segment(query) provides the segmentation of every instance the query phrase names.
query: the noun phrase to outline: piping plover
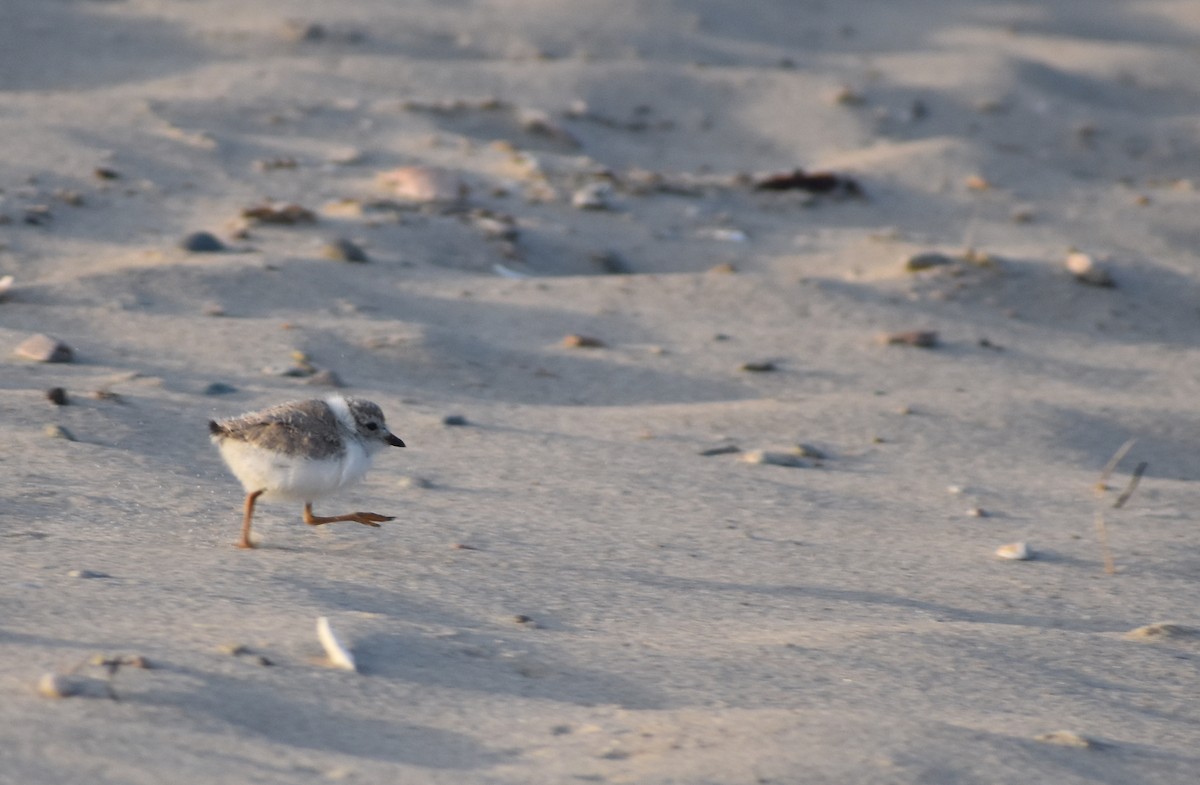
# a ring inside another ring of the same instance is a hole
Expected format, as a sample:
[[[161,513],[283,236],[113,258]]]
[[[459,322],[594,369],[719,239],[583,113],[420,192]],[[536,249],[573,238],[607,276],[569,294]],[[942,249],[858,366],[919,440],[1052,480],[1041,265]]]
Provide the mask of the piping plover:
[[[327,398],[292,402],[228,419],[209,421],[210,438],[217,445],[224,461],[246,490],[240,548],[253,548],[250,535],[254,507],[257,499],[304,501],[303,519],[309,526],[348,521],[374,527],[394,517],[362,512],[330,517],[313,516],[312,501],[361,480],[371,466],[373,455],[387,445],[404,448],[404,442],[388,430],[381,408],[371,401],[334,395]]]

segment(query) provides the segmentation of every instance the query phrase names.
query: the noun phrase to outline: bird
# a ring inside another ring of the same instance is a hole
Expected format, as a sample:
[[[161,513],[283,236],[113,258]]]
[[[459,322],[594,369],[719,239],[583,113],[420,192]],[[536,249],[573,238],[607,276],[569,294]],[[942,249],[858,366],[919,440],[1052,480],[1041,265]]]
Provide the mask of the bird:
[[[389,431],[381,408],[372,401],[339,395],[324,398],[289,402],[235,417],[208,421],[210,436],[230,471],[240,482],[246,492],[239,548],[255,548],[250,536],[256,501],[303,501],[303,522],[313,526],[342,522],[355,522],[375,528],[395,518],[365,511],[333,516],[314,516],[312,502],[361,480],[371,466],[374,455],[386,446],[405,447],[404,441]]]

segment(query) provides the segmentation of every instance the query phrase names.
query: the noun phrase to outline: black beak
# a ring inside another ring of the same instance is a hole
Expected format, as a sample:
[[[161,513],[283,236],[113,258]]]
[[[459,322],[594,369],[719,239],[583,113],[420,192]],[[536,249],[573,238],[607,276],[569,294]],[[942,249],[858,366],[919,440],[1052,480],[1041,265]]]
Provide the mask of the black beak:
[[[405,443],[398,437],[393,434],[389,433],[387,437],[387,441],[391,446],[400,447],[406,447]]]

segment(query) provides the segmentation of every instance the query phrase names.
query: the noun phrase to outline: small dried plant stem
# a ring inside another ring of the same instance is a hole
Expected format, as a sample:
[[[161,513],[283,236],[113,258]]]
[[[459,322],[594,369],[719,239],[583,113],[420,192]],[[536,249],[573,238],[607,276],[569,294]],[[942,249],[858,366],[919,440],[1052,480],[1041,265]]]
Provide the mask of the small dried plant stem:
[[[1098,502],[1094,517],[1095,524],[1103,555],[1105,573],[1111,575],[1117,572],[1109,541],[1102,502]],[[1107,481],[1120,462],[1134,445],[1137,440],[1130,438],[1117,450],[1104,467],[1095,488],[1098,498],[1102,499],[1108,489]],[[1112,505],[1113,509],[1120,509],[1129,501],[1136,489],[1148,465],[1146,462],[1140,462],[1134,470],[1124,491],[1120,494]]]
[[[1104,570],[1106,574],[1112,575],[1116,573],[1116,569],[1110,546],[1102,508],[1097,508],[1095,515],[1095,523],[1102,551],[1104,563]]]
[[[1120,509],[1131,498],[1137,487],[1149,463],[1143,461],[1139,463],[1135,469],[1125,490],[1119,496],[1113,504],[1113,509]]]

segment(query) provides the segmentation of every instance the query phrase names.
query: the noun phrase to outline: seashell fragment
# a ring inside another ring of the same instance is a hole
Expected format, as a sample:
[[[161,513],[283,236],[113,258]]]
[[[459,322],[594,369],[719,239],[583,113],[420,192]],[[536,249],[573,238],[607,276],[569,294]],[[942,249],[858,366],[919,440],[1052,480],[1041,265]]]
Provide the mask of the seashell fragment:
[[[377,184],[389,191],[393,195],[409,201],[425,203],[454,203],[465,199],[468,194],[468,187],[459,177],[448,171],[429,166],[415,165],[395,169],[379,173],[376,177]]]
[[[562,346],[566,348],[602,348],[606,346],[604,342],[597,338],[589,336],[576,334],[571,334],[564,337],[562,341]]]
[[[42,697],[54,699],[60,699],[80,694],[80,685],[63,675],[51,672],[47,672],[40,677],[36,686],[37,693]]]
[[[48,335],[42,334],[35,334],[18,345],[15,350],[17,356],[25,359],[47,363],[64,363],[72,360],[73,354],[71,348],[61,341]]]
[[[1158,641],[1170,639],[1183,639],[1196,637],[1200,635],[1200,631],[1179,624],[1168,622],[1160,622],[1142,626],[1125,633],[1124,638],[1129,640],[1152,641]]]
[[[606,182],[592,182],[575,191],[571,198],[572,207],[582,210],[607,210],[611,209],[612,186]]]
[[[1025,542],[1020,541],[1000,546],[995,552],[996,556],[1002,559],[1018,561],[1033,559],[1033,554]]]
[[[1035,736],[1035,740],[1042,743],[1079,748],[1091,748],[1096,746],[1095,742],[1071,731],[1064,731],[1060,730]]]
[[[1079,251],[1072,251],[1067,256],[1065,263],[1066,269],[1080,282],[1089,285],[1108,288],[1116,285],[1108,270],[1090,255]]]
[[[0,278],[0,299],[2,299],[12,287],[15,278],[11,275],[6,275],[1,277]]]
[[[811,465],[799,455],[794,453],[768,451],[759,449],[742,452],[741,460],[747,463],[765,465],[771,465],[794,468],[806,468]]]
[[[326,616],[320,616],[317,621],[317,635],[328,657],[330,664],[334,667],[350,671],[357,672],[357,666],[352,654],[337,638]]]

